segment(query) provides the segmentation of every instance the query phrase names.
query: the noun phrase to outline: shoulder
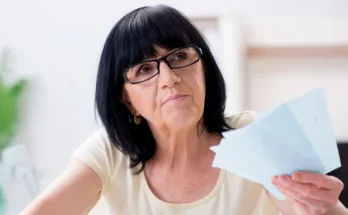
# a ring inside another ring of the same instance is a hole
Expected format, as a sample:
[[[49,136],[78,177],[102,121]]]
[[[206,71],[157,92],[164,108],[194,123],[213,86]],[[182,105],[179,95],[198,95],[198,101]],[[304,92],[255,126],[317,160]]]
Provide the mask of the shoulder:
[[[104,128],[101,128],[98,130],[84,141],[77,149],[71,157],[78,159],[87,165],[97,173],[101,180],[103,185],[102,189],[101,194],[105,194],[109,189],[111,185],[111,180],[116,173],[119,166],[123,164],[127,157],[117,149],[110,141],[108,137],[107,133]]]
[[[117,153],[114,146],[113,145],[109,140],[107,133],[104,128],[100,128],[85,140],[76,151],[75,154],[94,154],[97,156],[104,156],[107,158],[112,158],[113,154]]]
[[[244,127],[245,126],[252,123],[256,117],[256,112],[252,111],[242,111],[244,112],[239,112],[225,118],[227,124],[233,128],[235,129]]]

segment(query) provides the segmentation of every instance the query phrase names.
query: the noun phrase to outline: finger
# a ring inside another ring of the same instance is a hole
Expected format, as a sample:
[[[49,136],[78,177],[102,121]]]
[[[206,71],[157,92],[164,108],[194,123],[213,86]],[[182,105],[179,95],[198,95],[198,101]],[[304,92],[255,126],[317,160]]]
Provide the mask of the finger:
[[[293,201],[294,198],[292,192],[291,192],[285,188],[281,186],[277,185],[276,186],[281,193],[284,194],[287,199]]]
[[[304,215],[315,215],[316,213],[311,211],[306,205],[296,200],[294,200],[294,207],[293,207],[295,214]]]
[[[287,196],[291,196],[291,197],[295,202],[295,200],[305,205],[310,211],[319,213],[320,215],[328,210],[326,209],[330,207],[330,204],[314,199],[308,198],[295,191],[286,189],[279,186],[279,190],[281,190],[281,191],[285,196],[285,192]]]
[[[309,183],[319,187],[319,188],[334,189],[343,189],[343,182],[341,181],[337,178],[332,176],[324,175],[319,173],[301,172],[297,172],[292,175],[292,179],[297,182],[304,183]]]
[[[281,186],[276,185],[276,186],[281,193],[285,196],[288,201],[292,203],[293,206],[295,202],[295,198],[294,200],[292,193],[290,192],[286,189]],[[298,214],[302,214],[300,213],[295,213]]]
[[[330,203],[332,204],[336,204],[338,200],[338,195],[340,194],[337,194],[331,190],[321,189],[320,189],[309,184],[304,184],[298,183],[290,179],[290,177],[286,176],[279,176],[281,177],[277,180],[279,181],[279,185],[283,186],[283,187],[301,194],[301,195],[305,197],[310,198],[324,202]]]
[[[315,199],[307,198],[301,195],[298,195],[295,199],[294,197],[294,201],[298,203],[299,202],[304,205],[305,205],[308,210],[315,214],[323,214],[327,212],[330,207],[331,209],[331,205],[327,203],[316,200]]]

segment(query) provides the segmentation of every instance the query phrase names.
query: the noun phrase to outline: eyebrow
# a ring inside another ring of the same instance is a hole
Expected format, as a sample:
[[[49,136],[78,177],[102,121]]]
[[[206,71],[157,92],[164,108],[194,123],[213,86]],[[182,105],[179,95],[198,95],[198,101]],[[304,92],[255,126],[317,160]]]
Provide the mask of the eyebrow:
[[[192,45],[185,45],[187,46],[183,46],[179,47],[169,50],[166,54],[161,57],[154,58],[148,59],[143,60],[132,65],[127,68],[126,71],[130,69],[131,69],[131,68],[143,63],[155,61],[158,59],[160,59],[164,57],[166,57],[171,54],[183,48],[185,48],[190,46]],[[158,53],[157,50],[156,52]]]
[[[144,60],[139,62],[139,63],[134,64],[134,66],[139,64],[147,62],[156,60],[161,58],[166,57],[171,54],[178,50],[187,47],[185,46],[181,47],[179,47],[172,49],[168,51],[167,52],[167,53],[160,57],[153,58],[147,59]]]

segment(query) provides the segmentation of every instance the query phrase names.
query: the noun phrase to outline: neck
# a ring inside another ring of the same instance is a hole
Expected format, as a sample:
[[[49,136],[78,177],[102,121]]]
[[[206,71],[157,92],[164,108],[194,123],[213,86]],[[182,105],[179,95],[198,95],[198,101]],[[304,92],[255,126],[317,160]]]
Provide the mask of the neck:
[[[176,131],[168,130],[152,129],[156,143],[156,153],[153,159],[154,162],[162,164],[161,166],[169,170],[180,168],[189,168],[196,165],[209,155],[209,153],[212,153],[210,149],[211,146],[218,144],[221,138],[220,136],[209,134],[207,131],[199,129],[196,127],[192,127],[192,129],[179,129]]]

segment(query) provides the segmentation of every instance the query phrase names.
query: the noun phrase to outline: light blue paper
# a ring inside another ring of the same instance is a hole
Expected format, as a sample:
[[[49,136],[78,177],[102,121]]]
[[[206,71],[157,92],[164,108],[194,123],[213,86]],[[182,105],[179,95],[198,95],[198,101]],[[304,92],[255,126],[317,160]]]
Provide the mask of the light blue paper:
[[[211,147],[216,153],[212,166],[224,169],[249,180],[262,184],[267,190],[279,199],[285,198],[271,182],[272,177],[276,175],[286,174],[290,175],[297,171],[302,171],[317,172],[325,174],[341,166],[338,151],[325,101],[324,94],[322,89],[316,89],[300,97],[294,99],[260,115],[252,124],[240,129],[224,132],[222,141],[219,146]]]
[[[341,166],[337,145],[332,126],[326,103],[323,89],[315,89],[301,97],[299,97],[288,103],[288,106],[304,131],[306,133],[309,140],[312,144],[315,150],[322,161],[325,168],[321,173],[325,174]]]

